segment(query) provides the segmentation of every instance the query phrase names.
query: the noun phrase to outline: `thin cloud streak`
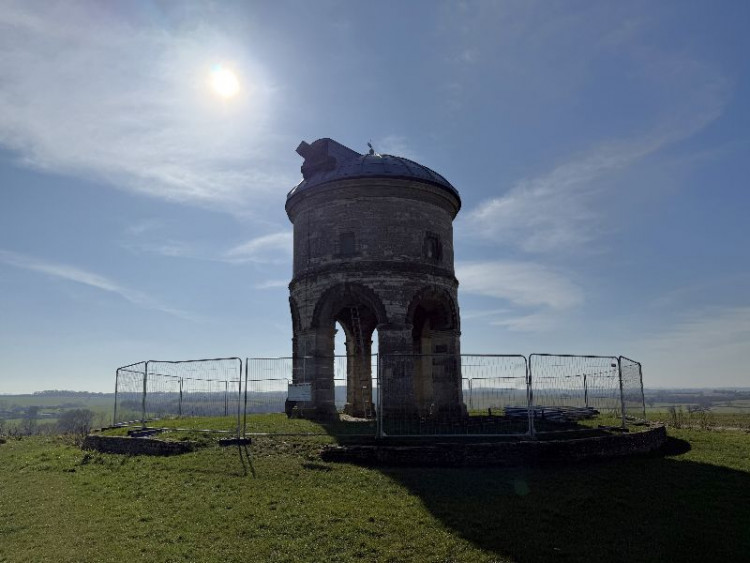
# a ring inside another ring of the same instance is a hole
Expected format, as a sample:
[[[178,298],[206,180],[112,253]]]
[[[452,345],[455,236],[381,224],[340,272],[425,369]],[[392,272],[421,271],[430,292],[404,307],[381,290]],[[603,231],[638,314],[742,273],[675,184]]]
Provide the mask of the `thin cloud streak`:
[[[692,313],[686,316],[665,332],[653,335],[649,340],[648,347],[659,350],[678,350],[685,352],[697,350],[702,353],[707,351],[716,352],[721,352],[741,346],[747,354],[750,350],[750,307],[726,308],[714,307]]]
[[[511,310],[507,308],[503,308],[499,309],[494,309],[479,311],[462,311],[461,316],[462,320],[471,320],[489,317],[494,317],[503,314],[507,314],[511,313]]]
[[[559,315],[548,311],[544,311],[526,315],[518,316],[514,316],[507,318],[494,320],[490,324],[496,326],[502,326],[513,332],[544,332],[549,331],[555,328],[559,325]]]
[[[487,200],[468,213],[467,227],[480,236],[513,243],[528,252],[547,252],[581,246],[596,238],[605,228],[603,222],[605,211],[601,208],[608,190],[615,185],[602,180],[609,176],[613,176],[670,143],[682,137],[674,134],[649,138],[631,143],[614,143],[596,148],[589,154],[563,163],[547,174],[520,181],[503,196]],[[688,135],[708,123],[714,116],[706,116],[699,126],[683,133]]]
[[[208,247],[205,243],[198,241],[191,242],[173,239],[157,240],[140,240],[140,236],[136,236],[120,243],[123,248],[136,253],[145,253],[174,258],[180,258],[236,264],[252,263],[261,264],[286,264],[291,260],[292,240],[292,232],[284,231],[260,236],[226,250],[219,250]]]
[[[139,253],[143,252],[146,253],[175,258],[201,258],[191,245],[182,241],[169,240],[164,242],[130,242],[122,244],[123,248]]]
[[[270,289],[287,288],[289,284],[289,280],[269,280],[262,282],[255,285],[253,287],[260,290]]]
[[[225,252],[223,259],[228,262],[237,263],[251,262],[260,263],[278,264],[288,262],[291,257],[291,252],[293,241],[293,236],[291,232],[286,231],[266,235],[255,238],[247,242],[237,246]]]
[[[0,262],[11,266],[44,274],[57,278],[74,282],[118,295],[133,304],[143,308],[160,311],[183,319],[194,320],[191,315],[183,311],[165,306],[156,301],[144,293],[127,288],[103,276],[84,270],[69,265],[40,260],[26,255],[0,249]]]

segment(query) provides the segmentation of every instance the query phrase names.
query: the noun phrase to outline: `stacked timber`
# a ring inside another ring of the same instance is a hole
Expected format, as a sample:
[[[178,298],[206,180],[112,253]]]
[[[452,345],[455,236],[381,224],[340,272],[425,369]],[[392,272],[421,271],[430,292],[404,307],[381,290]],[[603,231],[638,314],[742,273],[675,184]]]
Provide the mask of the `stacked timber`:
[[[553,406],[534,406],[532,409],[533,418],[538,419],[561,423],[578,421],[579,420],[592,418],[599,414],[599,411],[591,407]],[[528,418],[529,414],[529,407],[521,406],[509,406],[504,409],[505,417],[514,418]]]

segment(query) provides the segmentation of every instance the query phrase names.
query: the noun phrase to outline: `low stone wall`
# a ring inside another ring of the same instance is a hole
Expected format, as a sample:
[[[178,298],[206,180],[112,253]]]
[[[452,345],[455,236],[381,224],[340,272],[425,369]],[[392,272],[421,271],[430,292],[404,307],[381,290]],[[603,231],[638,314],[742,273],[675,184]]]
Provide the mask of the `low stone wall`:
[[[649,453],[658,449],[667,441],[666,427],[657,426],[641,432],[565,440],[502,442],[463,443],[457,441],[416,445],[389,445],[385,444],[365,445],[328,446],[320,453],[324,461],[346,462],[364,465],[395,466],[439,466],[456,467],[511,466],[580,461]]]
[[[104,453],[135,455],[147,455],[166,456],[183,454],[196,450],[196,443],[192,441],[173,442],[149,438],[136,438],[120,436],[108,436],[93,434],[85,438],[81,447],[85,450],[95,450]]]

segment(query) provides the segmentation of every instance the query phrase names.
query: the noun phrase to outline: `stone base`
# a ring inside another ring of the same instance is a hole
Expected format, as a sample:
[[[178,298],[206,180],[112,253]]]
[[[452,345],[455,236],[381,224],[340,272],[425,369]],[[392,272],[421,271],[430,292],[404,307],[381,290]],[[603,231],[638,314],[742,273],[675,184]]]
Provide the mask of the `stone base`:
[[[646,431],[576,439],[562,440],[471,442],[457,438],[452,441],[435,442],[434,438],[425,437],[421,443],[410,445],[387,443],[370,445],[327,446],[320,454],[324,461],[352,463],[369,466],[405,466],[454,467],[515,466],[562,463],[645,454],[658,450],[666,443],[667,437],[665,426],[655,426]]]
[[[175,442],[160,440],[152,438],[139,438],[116,436],[107,436],[94,434],[86,436],[80,449],[87,450],[93,450],[105,453],[136,455],[145,455],[166,456],[183,454],[194,451],[199,445],[193,441],[183,441]]]
[[[300,403],[287,400],[285,403],[285,412],[289,418],[300,418],[319,421],[335,421],[339,419],[339,414],[334,405],[323,405],[315,406],[308,402]]]
[[[344,413],[352,417],[357,418],[374,418],[376,413],[375,408],[373,403],[369,403],[363,406],[361,405],[354,405],[350,403],[347,403],[344,408]]]

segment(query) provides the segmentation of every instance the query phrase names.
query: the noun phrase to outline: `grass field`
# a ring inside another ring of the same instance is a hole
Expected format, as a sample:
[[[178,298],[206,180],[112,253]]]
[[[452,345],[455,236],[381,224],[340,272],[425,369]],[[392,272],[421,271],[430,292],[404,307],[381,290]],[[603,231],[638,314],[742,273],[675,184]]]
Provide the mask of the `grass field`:
[[[336,440],[332,436],[257,438],[252,448],[256,476],[243,476],[236,450],[208,447],[191,454],[166,458],[134,457],[83,452],[61,438],[34,437],[0,443],[0,562],[133,561],[607,561],[747,561],[750,548],[750,434],[740,430],[671,429],[667,451],[661,455],[579,465],[509,469],[370,468],[320,462],[317,452],[322,445]],[[281,431],[271,417],[251,421],[252,426]],[[298,421],[316,431],[314,422]]]

